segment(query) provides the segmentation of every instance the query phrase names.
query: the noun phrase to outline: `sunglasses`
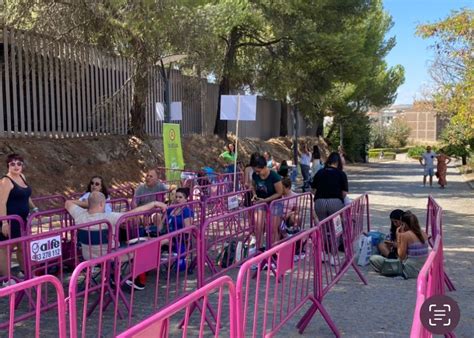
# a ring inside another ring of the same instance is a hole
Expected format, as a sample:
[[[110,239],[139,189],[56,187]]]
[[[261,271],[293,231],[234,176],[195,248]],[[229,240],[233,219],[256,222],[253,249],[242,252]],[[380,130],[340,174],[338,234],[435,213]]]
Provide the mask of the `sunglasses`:
[[[13,162],[9,162],[8,164],[10,167],[19,166],[19,167],[23,166],[23,162],[19,161],[11,161]]]
[[[91,182],[90,185],[93,186],[100,186],[101,184],[101,182]]]

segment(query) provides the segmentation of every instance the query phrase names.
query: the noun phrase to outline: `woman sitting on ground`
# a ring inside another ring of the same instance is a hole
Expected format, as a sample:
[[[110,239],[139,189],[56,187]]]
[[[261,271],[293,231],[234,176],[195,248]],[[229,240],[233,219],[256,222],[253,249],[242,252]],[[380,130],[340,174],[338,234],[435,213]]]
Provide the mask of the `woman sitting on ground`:
[[[86,191],[79,199],[82,204],[76,204],[83,208],[88,208],[88,199],[92,191],[97,191],[103,193],[107,201],[110,201],[110,196],[106,184],[101,176],[96,175],[91,178]],[[112,207],[110,203],[106,203],[105,208],[105,213],[109,213],[112,212]]]
[[[389,217],[391,222],[390,233],[385,241],[381,242],[377,246],[382,256],[389,258],[394,259],[398,258],[397,252],[397,248],[396,235],[397,230],[402,224],[401,218],[404,212],[400,209],[396,209],[391,212]]]
[[[417,217],[409,211],[403,213],[401,220],[402,224],[396,229],[397,252],[399,259],[391,259],[378,255],[374,255],[370,257],[370,263],[375,271],[385,276],[401,276],[406,279],[411,278],[416,278],[428,255],[428,236],[421,229]]]

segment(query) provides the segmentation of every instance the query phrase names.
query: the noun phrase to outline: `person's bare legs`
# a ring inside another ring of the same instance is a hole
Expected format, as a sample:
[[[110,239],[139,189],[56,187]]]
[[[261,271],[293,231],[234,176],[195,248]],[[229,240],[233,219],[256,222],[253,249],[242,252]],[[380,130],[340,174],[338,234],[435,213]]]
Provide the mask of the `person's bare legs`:
[[[17,249],[16,254],[17,260],[21,271],[25,272],[25,266],[24,262],[23,249],[21,244],[17,244],[16,249]]]
[[[426,175],[424,175],[423,178],[423,186],[426,186]]]
[[[279,226],[280,225],[282,221],[282,216],[272,215],[271,220],[272,225],[271,230],[272,228],[272,241],[271,243],[272,245],[280,239],[280,235]]]
[[[266,214],[264,210],[255,210],[254,218],[255,224],[256,247],[257,251],[258,250],[262,248],[262,238],[264,233],[265,223]]]
[[[430,175],[429,178],[430,187],[432,187],[433,179],[433,175]]]
[[[9,267],[7,253],[7,249],[3,248],[4,249],[0,249],[0,276],[7,276],[9,273]]]

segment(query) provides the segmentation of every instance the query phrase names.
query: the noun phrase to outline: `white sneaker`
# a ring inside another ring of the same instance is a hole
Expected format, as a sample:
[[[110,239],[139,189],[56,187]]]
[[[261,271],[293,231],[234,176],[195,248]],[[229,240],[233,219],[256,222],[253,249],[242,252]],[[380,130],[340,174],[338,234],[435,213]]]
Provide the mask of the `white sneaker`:
[[[17,283],[14,279],[10,279],[7,281],[2,282],[2,287],[6,287],[17,284]]]
[[[258,264],[252,264],[250,270],[255,271],[258,269]]]
[[[16,276],[18,279],[23,280],[25,279],[25,273],[24,275],[23,271],[20,270],[20,272],[19,270]]]
[[[299,262],[297,261],[301,260],[305,258],[305,253],[300,253],[299,255],[295,255],[294,258],[294,262]]]

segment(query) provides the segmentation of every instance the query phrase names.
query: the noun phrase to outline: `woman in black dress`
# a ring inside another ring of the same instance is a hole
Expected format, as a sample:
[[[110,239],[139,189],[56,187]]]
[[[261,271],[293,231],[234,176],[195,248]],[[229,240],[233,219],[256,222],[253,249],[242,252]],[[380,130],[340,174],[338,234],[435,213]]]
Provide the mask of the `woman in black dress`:
[[[21,217],[26,225],[27,219],[30,209],[37,210],[31,199],[32,188],[27,183],[23,174],[24,162],[22,157],[17,154],[10,154],[6,161],[8,172],[0,181],[0,216],[13,215],[17,215]],[[23,233],[19,222],[15,221],[5,222],[1,223],[0,241],[16,238],[20,237]],[[0,278],[5,277],[10,275],[9,268],[10,264],[5,247],[0,250]],[[24,270],[23,254],[21,246],[18,244],[16,253],[20,269]],[[8,279],[2,283],[8,285],[16,283],[13,279]]]

